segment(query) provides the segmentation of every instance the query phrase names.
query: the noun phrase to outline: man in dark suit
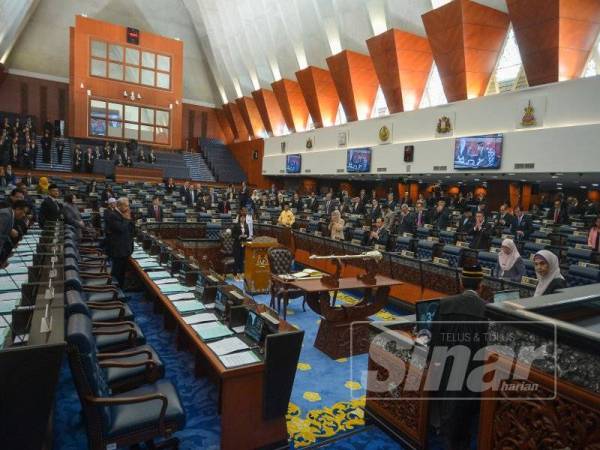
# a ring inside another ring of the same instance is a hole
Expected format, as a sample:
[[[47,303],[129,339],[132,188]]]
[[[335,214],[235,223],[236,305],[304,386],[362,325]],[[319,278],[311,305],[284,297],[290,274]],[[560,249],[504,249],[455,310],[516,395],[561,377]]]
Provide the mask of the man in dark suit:
[[[336,209],[339,207],[339,200],[335,199],[332,198],[332,196],[331,192],[328,192],[325,199],[324,204],[324,212],[326,216],[327,217],[331,217],[331,213]]]
[[[415,219],[416,228],[419,228],[424,226],[427,222],[427,214],[425,210],[425,205],[423,201],[418,201],[416,206]]]
[[[50,184],[48,188],[48,196],[44,200],[41,205],[39,213],[38,221],[41,227],[43,228],[47,222],[55,221],[60,219],[61,215],[62,206],[58,200],[59,194],[59,190],[57,184]]]
[[[217,209],[219,213],[224,214],[228,214],[231,210],[231,205],[229,201],[225,195],[224,195],[221,200],[218,204],[218,208]]]
[[[51,146],[52,140],[47,130],[41,140],[42,154],[44,164],[45,163],[50,163],[51,161]]]
[[[519,240],[527,240],[533,232],[533,225],[531,221],[531,218],[525,215],[520,206],[516,205],[514,209],[515,218],[514,223],[514,230]]]
[[[180,187],[179,192],[180,197],[182,202],[186,204],[186,205],[190,205],[191,198],[190,193],[190,183],[189,181],[185,181],[183,185]]]
[[[123,197],[117,200],[117,205],[116,212],[108,216],[107,227],[107,232],[111,237],[109,242],[112,259],[112,274],[119,284],[120,288],[124,288],[125,282],[125,276],[128,258],[133,253],[133,242],[135,229],[130,210],[128,198]]]
[[[547,216],[547,220],[552,220],[555,225],[562,225],[568,223],[568,214],[566,209],[563,204],[560,200],[555,200],[553,208],[549,212]]]
[[[24,231],[19,229],[18,223],[23,222],[27,214],[28,206],[24,200],[15,200],[10,207],[0,209],[0,267],[4,267],[13,247]]]
[[[219,196],[218,195],[215,191],[213,187],[209,188],[209,194],[210,206],[212,207],[213,203],[215,205],[218,205],[219,200]],[[266,198],[266,195],[263,195],[263,198]]]
[[[431,222],[437,230],[442,231],[446,229],[450,221],[450,215],[448,210],[446,207],[446,202],[443,200],[439,200],[436,206],[431,213]]]
[[[388,241],[389,237],[389,232],[384,226],[383,218],[378,217],[375,221],[371,228],[371,230],[366,236],[365,240],[364,245],[369,246],[373,246],[376,244],[387,246]]]
[[[114,198],[116,197],[110,185],[107,185],[101,195],[101,201],[103,204],[107,204],[107,203],[110,198]]]
[[[377,199],[373,198],[372,201],[372,206],[370,216],[372,224],[373,223],[377,220],[376,219],[383,216],[382,210]]]
[[[473,212],[470,206],[466,206],[464,210],[463,215],[460,220],[459,225],[457,231],[460,233],[468,233],[472,230],[475,223],[473,216]]]
[[[394,230],[396,234],[401,235],[404,233],[408,233],[413,234],[416,232],[416,227],[415,216],[411,213],[408,204],[402,204],[400,213],[396,217]]]
[[[21,182],[22,182],[28,187],[30,187],[37,184],[37,179],[31,175],[31,172],[27,172],[26,176],[24,177],[22,177]]]
[[[306,207],[312,212],[317,212],[318,210],[318,201],[315,193],[311,192],[310,196],[306,204]]]
[[[354,197],[351,202],[351,205],[349,210],[349,214],[360,215],[364,214],[364,207],[362,203],[360,202],[360,198],[358,197]]]
[[[248,239],[249,233],[249,228],[246,219],[247,213],[244,207],[242,208],[238,217],[238,222],[234,224],[231,231],[233,239],[234,272],[234,276],[237,280],[240,273],[241,275],[244,270],[243,264],[244,260],[244,249],[243,244]]]
[[[490,247],[491,241],[492,231],[486,222],[484,214],[482,211],[477,211],[473,228],[470,229],[468,233],[472,238],[470,248],[475,249],[488,251]]]
[[[501,230],[508,229],[509,232],[512,233],[514,232],[514,228],[515,220],[514,216],[510,213],[507,204],[502,204],[500,207],[499,215],[497,219],[496,226]]]
[[[58,164],[62,164],[64,151],[65,145],[63,140],[58,138],[56,146],[57,150],[57,156]]]
[[[105,248],[106,252],[109,257],[111,256],[111,249],[110,242],[111,238],[110,231],[108,227],[108,223],[110,219],[111,215],[116,214],[116,200],[113,196],[107,201],[107,206],[104,210],[103,215],[103,222],[105,233]]]
[[[147,213],[147,218],[153,218],[157,222],[163,222],[163,210],[161,204],[160,197],[155,194],[152,201],[152,205],[148,208]]]

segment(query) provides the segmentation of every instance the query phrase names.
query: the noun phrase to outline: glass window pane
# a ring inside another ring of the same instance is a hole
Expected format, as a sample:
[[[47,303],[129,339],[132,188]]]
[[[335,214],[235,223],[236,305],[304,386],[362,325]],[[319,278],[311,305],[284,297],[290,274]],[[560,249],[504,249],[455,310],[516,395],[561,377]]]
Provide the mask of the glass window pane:
[[[154,124],[154,110],[152,109],[145,108],[141,108],[141,118],[140,122],[143,123],[150,124]]]
[[[123,47],[119,45],[116,45],[112,44],[110,45],[109,46],[109,59],[115,61],[122,62],[123,58]]]
[[[140,128],[140,140],[152,142],[153,140],[153,134],[154,128],[153,126],[141,125]]]
[[[125,120],[135,122],[139,122],[139,117],[138,112],[139,108],[135,106],[125,105]]]
[[[142,66],[154,69],[155,67],[155,54],[150,52],[142,52]]]
[[[138,67],[126,66],[125,73],[125,81],[131,82],[134,83],[139,83],[139,71]]]
[[[94,76],[106,77],[106,62],[103,60],[91,59],[91,75]]]
[[[107,44],[104,42],[95,40],[91,40],[91,52],[92,56],[95,56],[101,58],[106,58],[107,56]]]
[[[167,111],[160,110],[156,110],[156,125],[159,126],[164,127],[168,127],[169,125],[169,112]]]
[[[108,114],[109,120],[116,120],[120,121],[123,120],[123,105],[114,103],[109,103],[108,106]]]
[[[154,86],[154,71],[145,69],[142,69],[141,78],[141,83],[145,85]]]
[[[156,85],[157,87],[165,89],[169,89],[170,87],[170,75],[165,73],[160,72],[156,72],[157,76]]]
[[[127,47],[126,50],[126,63],[134,65],[139,65],[140,54],[139,50],[132,48]]]
[[[106,120],[102,119],[91,118],[90,121],[90,135],[105,136],[106,134]]]
[[[169,143],[169,132],[168,128],[156,127],[156,131],[155,140],[156,143],[167,144]]]
[[[137,124],[125,123],[124,136],[124,138],[129,139],[139,139],[138,134],[139,129],[139,125]]]
[[[106,102],[97,100],[92,100],[91,103],[91,116],[94,117],[98,117],[105,118],[106,114]]]
[[[161,55],[157,55],[157,69],[162,71],[169,72],[170,70],[170,58],[169,56]]]
[[[109,78],[113,79],[122,80],[123,78],[123,64],[109,63]]]
[[[108,136],[121,138],[123,135],[123,124],[122,122],[114,121],[109,121],[108,126]]]

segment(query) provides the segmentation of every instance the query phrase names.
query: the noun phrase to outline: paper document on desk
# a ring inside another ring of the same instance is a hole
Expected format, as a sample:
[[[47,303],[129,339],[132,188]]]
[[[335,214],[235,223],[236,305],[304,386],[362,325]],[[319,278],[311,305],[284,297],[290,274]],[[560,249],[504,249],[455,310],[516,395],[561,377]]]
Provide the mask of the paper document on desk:
[[[309,274],[305,272],[295,272],[297,273],[293,273],[292,276],[293,277],[297,279],[309,277]]]
[[[231,335],[234,333],[228,327],[222,324],[215,322],[211,323],[197,324],[192,326],[192,327],[200,337],[202,339],[206,341],[207,340],[215,339]]]
[[[154,280],[154,282],[155,284],[161,286],[159,285],[163,285],[177,283],[180,281],[176,278],[162,278],[164,279],[160,279]]]
[[[192,292],[187,292],[183,293],[168,295],[167,297],[168,299],[173,302],[182,300],[195,299],[195,294]]]
[[[11,313],[16,306],[17,302],[16,300],[7,300],[0,302],[0,314],[6,314]]]
[[[188,287],[177,283],[178,284],[168,284],[159,286],[160,291],[165,294],[172,294],[186,292],[193,290],[193,288]]]
[[[173,303],[178,311],[181,313],[200,311],[205,309],[203,304],[196,300],[185,300],[183,301],[175,302]]]
[[[154,280],[158,280],[171,277],[170,273],[166,271],[150,271],[152,272],[147,272],[147,276],[151,279]]]
[[[247,344],[240,339],[236,337],[230,337],[208,344],[208,346],[215,354],[219,356],[224,355],[240,350],[250,348]]]
[[[11,300],[16,301],[21,299],[21,292],[19,289],[18,291],[14,291],[2,293],[0,293],[0,302],[4,301],[8,301]]]
[[[5,278],[0,278],[0,292],[12,292],[16,291],[18,292],[20,291],[20,287],[18,287],[11,281],[9,277],[3,277]]]
[[[27,267],[23,266],[9,266],[4,269],[0,271],[0,276],[2,276],[5,274],[15,275],[16,274],[25,274],[29,273]]]
[[[201,314],[196,314],[189,316],[182,317],[185,323],[190,325],[209,322],[215,322],[218,320],[215,314],[211,313],[199,313]]]
[[[251,351],[235,353],[234,354],[221,356],[219,358],[226,368],[238,367],[238,366],[255,363],[260,361],[259,357],[255,353]]]

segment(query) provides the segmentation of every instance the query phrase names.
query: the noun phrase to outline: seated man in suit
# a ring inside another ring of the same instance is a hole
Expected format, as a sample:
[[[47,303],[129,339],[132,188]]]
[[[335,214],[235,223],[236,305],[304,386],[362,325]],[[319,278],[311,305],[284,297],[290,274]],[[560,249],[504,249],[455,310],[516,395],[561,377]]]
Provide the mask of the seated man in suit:
[[[563,204],[560,200],[555,200],[553,208],[548,212],[547,219],[552,220],[555,225],[562,225],[568,223],[568,216],[567,211]]]
[[[395,234],[402,235],[403,233],[407,233],[414,234],[416,231],[416,225],[415,218],[414,214],[410,212],[409,206],[406,203],[401,205],[400,214],[396,215],[394,230]]]
[[[17,223],[25,219],[29,208],[27,204],[24,200],[15,200],[10,207],[0,209],[0,268],[5,267],[7,259],[14,245],[22,234],[23,231],[18,229]]]
[[[224,195],[218,205],[217,211],[222,214],[226,214],[230,213],[231,209],[231,206],[230,202],[225,195]]]
[[[518,240],[527,240],[533,232],[533,225],[530,217],[526,216],[525,215],[520,206],[516,205],[513,211],[515,217],[514,226],[514,230],[516,233]]]
[[[515,219],[513,215],[509,213],[509,208],[507,204],[502,204],[500,207],[499,215],[497,219],[496,226],[501,230],[508,229],[510,233],[514,232],[514,225]]]
[[[361,202],[359,197],[353,197],[351,201],[351,205],[349,210],[349,214],[360,215],[364,214],[364,206]]]
[[[423,201],[418,201],[416,205],[415,221],[416,227],[417,228],[423,227],[427,222],[428,224],[428,219],[427,214],[425,210],[425,205]]]
[[[331,192],[327,192],[324,203],[324,213],[326,217],[331,217],[331,213],[339,207],[339,202],[337,199],[333,199],[332,196]]]
[[[371,222],[373,223],[378,219],[376,218],[381,218],[383,217],[382,210],[377,199],[373,198],[371,202],[372,206],[370,216]]]
[[[383,218],[378,217],[373,224],[369,233],[365,235],[365,239],[364,244],[366,246],[372,247],[376,244],[386,247],[388,242],[389,236],[389,232],[384,228],[383,223],[384,225]]]
[[[147,217],[152,218],[157,222],[163,222],[163,209],[162,209],[160,196],[156,195],[153,198],[151,206],[147,208]]]
[[[383,213],[382,211],[383,216],[384,228],[390,233],[392,229],[395,219],[395,214],[389,205],[387,203],[382,206]]]
[[[481,211],[477,211],[474,224],[472,228],[467,233],[472,236],[472,240],[470,248],[475,249],[488,251],[490,247],[491,243],[492,235],[492,231],[485,219],[484,213]]]
[[[171,194],[176,190],[176,186],[172,177],[170,177],[165,184],[165,188],[166,194]]]
[[[431,223],[437,230],[441,231],[446,230],[450,221],[450,215],[448,210],[446,207],[446,202],[443,200],[438,200],[436,207],[432,211],[430,215],[431,219]]]
[[[59,220],[62,214],[62,205],[58,200],[60,193],[57,184],[50,184],[48,188],[48,196],[44,200],[41,205],[39,213],[38,221],[41,227],[43,228],[47,222]]]
[[[37,180],[36,178],[32,176],[31,172],[27,172],[26,175],[27,176],[22,177],[21,182],[25,184],[27,187],[31,187],[32,186],[37,185]]]

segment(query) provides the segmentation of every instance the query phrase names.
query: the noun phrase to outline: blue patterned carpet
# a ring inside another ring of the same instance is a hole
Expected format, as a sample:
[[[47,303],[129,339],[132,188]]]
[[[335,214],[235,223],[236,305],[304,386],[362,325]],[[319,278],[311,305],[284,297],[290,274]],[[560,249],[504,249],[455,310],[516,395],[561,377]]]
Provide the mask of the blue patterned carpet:
[[[288,311],[288,321],[306,331],[288,413],[288,431],[293,448],[305,448],[323,443],[326,448],[363,449],[368,445],[374,449],[398,449],[403,448],[375,426],[364,426],[364,386],[363,372],[367,365],[367,355],[362,355],[335,361],[313,347],[318,327],[318,317],[307,307],[307,312],[302,312],[301,299],[290,304]],[[129,303],[148,341],[160,355],[166,366],[166,377],[177,386],[187,414],[187,424],[185,429],[175,434],[181,439],[181,449],[218,449],[220,442],[220,422],[217,413],[217,390],[206,378],[195,378],[193,359],[187,352],[177,352],[173,334],[164,330],[162,326],[162,317],[153,314],[151,304],[144,301],[141,294],[132,294]],[[80,406],[67,363],[61,373],[57,396],[55,415],[55,448],[59,450],[79,450],[87,447],[87,440],[80,414]],[[354,297],[342,294],[337,300],[347,303],[357,302]],[[393,319],[394,315],[387,311],[383,311],[376,317],[381,320]],[[255,296],[256,301],[269,304],[269,297],[265,295]],[[361,431],[327,444],[330,439],[339,437],[356,430]]]

